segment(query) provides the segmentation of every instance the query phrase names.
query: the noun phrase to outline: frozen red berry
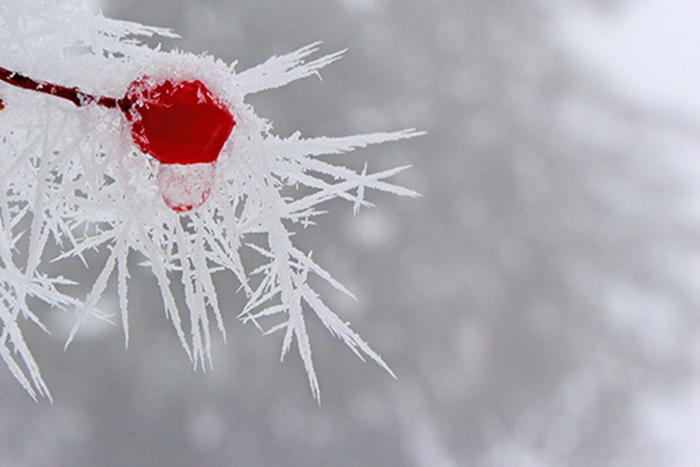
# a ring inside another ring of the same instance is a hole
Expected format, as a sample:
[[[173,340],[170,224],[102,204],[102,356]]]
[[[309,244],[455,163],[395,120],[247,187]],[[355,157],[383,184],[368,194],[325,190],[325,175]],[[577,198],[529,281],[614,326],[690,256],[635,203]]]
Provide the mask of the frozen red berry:
[[[154,83],[150,78],[143,78],[131,83],[124,100],[129,106],[123,110],[131,124],[131,133],[134,141],[143,152],[150,155],[163,164],[189,164],[208,163],[216,161],[235,124],[233,117],[227,108],[217,100],[207,88],[199,80],[176,82],[167,80],[161,83]]]
[[[201,206],[209,196],[214,183],[216,161],[235,124],[233,117],[227,108],[215,99],[211,92],[199,80],[177,82],[167,81],[156,83],[146,77],[132,83],[121,103],[121,107],[131,124],[131,134],[134,141],[143,152],[150,155],[160,162],[158,177],[158,187],[165,203],[172,209],[179,212],[185,212]]]

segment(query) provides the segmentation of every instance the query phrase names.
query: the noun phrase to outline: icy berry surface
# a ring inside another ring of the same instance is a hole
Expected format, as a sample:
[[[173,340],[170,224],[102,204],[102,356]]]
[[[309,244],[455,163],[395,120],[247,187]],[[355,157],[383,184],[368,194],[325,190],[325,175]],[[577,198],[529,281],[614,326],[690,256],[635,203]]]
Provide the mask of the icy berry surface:
[[[177,212],[187,212],[204,204],[211,192],[215,178],[215,163],[189,164],[165,164],[161,163],[157,177],[159,190],[166,205]]]
[[[174,83],[168,80],[155,85],[146,77],[132,83],[125,96],[130,107],[124,111],[131,124],[132,138],[143,152],[150,155],[163,164],[180,164],[184,165],[215,162],[218,157],[235,124],[233,117],[227,108],[216,100],[210,91],[199,80]]]

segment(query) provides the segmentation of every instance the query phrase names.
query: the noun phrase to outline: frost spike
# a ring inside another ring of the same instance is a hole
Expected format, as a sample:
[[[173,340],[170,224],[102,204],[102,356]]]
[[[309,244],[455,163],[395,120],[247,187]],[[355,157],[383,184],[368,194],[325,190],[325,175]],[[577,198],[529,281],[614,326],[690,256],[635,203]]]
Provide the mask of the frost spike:
[[[346,50],[342,50],[322,57],[309,63],[304,63],[304,59],[318,50],[321,42],[315,42],[283,56],[273,56],[263,63],[253,68],[246,70],[238,75],[238,86],[240,91],[244,96],[266,90],[277,88],[299,79],[312,75],[317,74],[320,69],[340,59]]]

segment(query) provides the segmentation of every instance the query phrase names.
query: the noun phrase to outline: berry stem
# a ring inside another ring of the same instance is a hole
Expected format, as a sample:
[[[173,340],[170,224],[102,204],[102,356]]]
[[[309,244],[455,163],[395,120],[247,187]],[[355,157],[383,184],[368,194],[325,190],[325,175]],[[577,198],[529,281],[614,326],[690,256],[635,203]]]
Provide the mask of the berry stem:
[[[38,81],[13,71],[0,67],[0,80],[14,86],[22,88],[52,95],[66,99],[80,107],[93,103],[111,109],[118,108],[125,113],[131,105],[131,101],[125,98],[119,99],[101,96],[94,96],[86,93],[80,90],[76,87],[69,87]]]

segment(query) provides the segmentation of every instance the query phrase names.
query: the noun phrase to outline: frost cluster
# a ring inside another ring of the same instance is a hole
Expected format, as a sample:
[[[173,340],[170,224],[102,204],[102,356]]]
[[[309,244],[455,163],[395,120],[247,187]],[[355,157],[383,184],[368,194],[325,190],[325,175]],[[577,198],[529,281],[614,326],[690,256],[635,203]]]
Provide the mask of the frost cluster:
[[[77,313],[69,344],[89,315],[110,319],[98,306],[112,277],[116,281],[120,314],[127,344],[130,268],[147,265],[156,279],[165,312],[194,367],[211,364],[211,328],[215,326],[226,336],[221,312],[231,312],[220,305],[212,275],[222,273],[247,295],[247,305],[237,313],[244,322],[250,321],[267,333],[283,331],[282,357],[296,340],[315,398],[320,396],[305,325],[305,313],[314,312],[333,335],[343,340],[359,357],[368,356],[391,373],[381,358],[327,306],[307,281],[314,274],[344,293],[351,294],[305,252],[293,245],[291,234],[297,226],[312,225],[320,204],[337,197],[351,202],[355,211],[370,204],[363,198],[367,188],[412,197],[417,193],[385,181],[406,167],[376,173],[358,172],[317,157],[343,153],[368,145],[417,136],[413,130],[332,138],[276,137],[267,121],[256,115],[244,97],[312,75],[341,57],[339,53],[308,61],[318,47],[316,43],[242,72],[210,56],[147,48],[137,38],[154,35],[174,37],[170,31],[97,16],[78,9],[62,8],[48,1],[4,0],[0,5],[0,66],[40,80],[70,87],[98,96],[121,97],[133,81],[144,76],[202,80],[231,110],[237,124],[222,151],[213,173],[202,175],[213,179],[210,197],[202,207],[184,214],[173,211],[163,202],[157,180],[159,162],[139,152],[130,137],[122,113],[93,105],[80,108],[65,100],[0,83],[0,240],[0,354],[14,376],[32,396],[51,396],[20,329],[28,321],[48,331],[37,314],[38,302]],[[69,277],[55,273],[63,262],[84,257],[91,250],[108,251],[85,295]],[[254,267],[245,263],[238,252],[249,248],[260,257]],[[272,328],[264,330],[260,318],[276,315],[282,318]],[[48,257],[55,247],[61,253]],[[182,292],[184,304],[175,299]]]

